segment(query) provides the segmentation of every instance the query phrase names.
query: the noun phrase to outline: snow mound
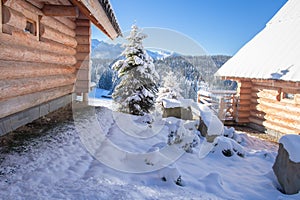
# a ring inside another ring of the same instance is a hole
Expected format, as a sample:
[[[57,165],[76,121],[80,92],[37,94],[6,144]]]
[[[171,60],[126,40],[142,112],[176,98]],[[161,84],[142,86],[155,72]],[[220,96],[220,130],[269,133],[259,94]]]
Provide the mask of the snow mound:
[[[214,147],[211,151],[211,153],[221,155],[228,157],[235,156],[243,157],[245,156],[245,152],[242,146],[239,144],[234,140],[223,136],[220,136],[215,139],[214,144],[213,142]]]
[[[300,141],[300,137],[299,135],[295,135],[289,134],[291,135],[285,135],[280,138],[279,143],[283,144],[284,148],[286,149],[289,154],[289,156],[290,160],[296,163],[299,163],[300,161],[300,153],[299,155],[300,149],[300,145],[299,147]]]

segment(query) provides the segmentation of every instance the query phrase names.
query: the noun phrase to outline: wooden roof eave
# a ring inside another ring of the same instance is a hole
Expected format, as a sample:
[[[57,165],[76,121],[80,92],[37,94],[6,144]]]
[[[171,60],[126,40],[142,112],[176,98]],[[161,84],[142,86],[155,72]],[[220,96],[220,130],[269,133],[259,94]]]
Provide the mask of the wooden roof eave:
[[[114,39],[120,35],[114,28],[102,7],[98,1],[76,0],[71,0],[72,4],[77,6],[82,13],[97,27],[107,35],[110,39]],[[88,3],[90,2],[94,4],[92,4]]]

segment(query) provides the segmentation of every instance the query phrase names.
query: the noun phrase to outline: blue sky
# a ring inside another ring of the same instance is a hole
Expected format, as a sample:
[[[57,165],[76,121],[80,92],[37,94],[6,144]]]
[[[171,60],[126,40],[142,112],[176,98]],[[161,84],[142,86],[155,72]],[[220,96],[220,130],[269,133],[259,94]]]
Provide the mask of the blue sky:
[[[265,27],[265,25],[280,8],[285,4],[287,0],[150,0],[110,0],[120,26],[123,32],[127,32],[135,21],[140,28],[153,27],[170,29],[183,34],[191,38],[203,47],[207,54],[215,55],[218,54],[233,55],[246,43],[250,40],[260,31]],[[108,40],[104,35],[93,27],[93,33],[92,37],[102,40]]]

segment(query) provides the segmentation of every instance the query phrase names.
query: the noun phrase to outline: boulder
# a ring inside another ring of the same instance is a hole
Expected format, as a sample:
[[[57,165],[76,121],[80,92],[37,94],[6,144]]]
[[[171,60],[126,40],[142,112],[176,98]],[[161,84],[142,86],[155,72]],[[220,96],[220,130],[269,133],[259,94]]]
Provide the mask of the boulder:
[[[284,193],[287,194],[295,194],[299,192],[300,190],[300,162],[298,158],[297,159],[298,155],[293,155],[295,154],[299,154],[299,142],[297,145],[297,140],[299,140],[300,136],[295,135],[289,138],[289,136],[283,136],[280,140],[279,148],[277,157],[273,166],[273,170],[275,174],[277,177],[277,179],[281,186]]]
[[[163,108],[163,117],[165,118],[170,117],[174,117],[185,120],[191,120],[193,119],[193,115],[192,112],[191,107],[183,108],[185,107],[175,107],[171,108]]]
[[[204,121],[201,117],[202,116],[200,116],[198,129],[203,137],[205,137],[208,143],[209,141],[211,144],[218,135],[208,135],[208,130],[207,126]]]

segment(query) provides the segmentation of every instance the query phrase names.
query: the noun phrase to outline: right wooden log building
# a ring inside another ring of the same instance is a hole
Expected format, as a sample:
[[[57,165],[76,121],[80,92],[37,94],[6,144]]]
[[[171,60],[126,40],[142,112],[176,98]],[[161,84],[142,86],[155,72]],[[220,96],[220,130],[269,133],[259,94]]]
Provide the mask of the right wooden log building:
[[[300,1],[296,0],[289,0],[267,24],[266,27],[244,46],[228,61],[217,71],[215,75],[227,80],[233,80],[238,82],[237,96],[239,100],[237,106],[237,118],[236,120],[238,124],[245,124],[260,130],[279,138],[284,134],[300,134],[300,14]]]

